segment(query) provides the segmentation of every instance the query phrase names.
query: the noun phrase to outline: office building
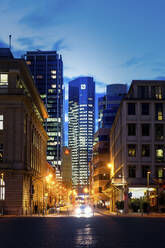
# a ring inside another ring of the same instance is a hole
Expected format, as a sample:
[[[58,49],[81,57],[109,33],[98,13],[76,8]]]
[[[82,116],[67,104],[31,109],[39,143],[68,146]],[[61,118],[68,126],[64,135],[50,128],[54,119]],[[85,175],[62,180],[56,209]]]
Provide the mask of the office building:
[[[48,112],[49,118],[44,122],[44,126],[49,137],[47,148],[47,160],[53,167],[57,167],[56,171],[60,171],[61,161],[61,155],[64,138],[63,121],[63,66],[62,57],[55,51],[40,51],[28,51],[25,56],[26,56],[26,60],[33,77],[42,100],[43,100]]]
[[[112,167],[111,170],[111,185],[110,190],[112,202],[111,205],[113,211],[115,208],[115,202],[118,200],[124,200],[126,212],[128,209],[128,198],[129,194],[133,198],[145,198],[149,193],[150,206],[156,206],[156,188],[159,186],[155,183],[158,182],[163,183],[165,174],[164,168],[165,154],[164,146],[165,136],[165,81],[133,80],[127,96],[124,97],[121,103],[112,126],[110,134],[110,162]]]
[[[106,91],[106,95],[98,99],[98,124],[99,128],[111,128],[113,122],[115,118],[115,116],[121,101],[123,97],[127,92],[127,85],[125,84],[109,84],[111,85],[107,85]]]
[[[37,204],[38,210],[42,211],[44,199],[43,182],[43,177],[47,174],[46,146],[48,137],[43,126],[43,121],[49,116],[36,88],[33,80],[24,59],[14,59],[12,54],[8,48],[0,48],[0,212],[4,214],[29,214],[33,210],[34,204]]]
[[[93,199],[94,203],[100,206],[105,207],[109,207],[109,196],[104,190],[105,186],[109,184],[109,178],[110,174],[108,166],[110,159],[109,149],[110,141],[109,133],[119,106],[122,98],[127,92],[127,86],[124,84],[112,84],[107,86],[106,91],[106,95],[98,99],[98,112],[99,128],[95,134],[93,149],[93,155],[91,163],[91,178],[90,193]]]
[[[89,162],[91,161],[93,144],[95,117],[94,109],[95,101],[95,84],[92,77],[80,77],[70,82],[69,83],[69,146],[72,151],[72,183],[73,187],[77,188],[80,193],[84,186],[88,185],[89,171]]]

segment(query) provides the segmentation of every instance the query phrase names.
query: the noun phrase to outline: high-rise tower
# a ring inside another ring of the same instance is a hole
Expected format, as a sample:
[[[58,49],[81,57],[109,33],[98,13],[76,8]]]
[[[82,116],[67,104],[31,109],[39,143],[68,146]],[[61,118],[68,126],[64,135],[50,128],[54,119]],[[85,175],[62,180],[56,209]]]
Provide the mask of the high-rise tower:
[[[42,51],[28,51],[25,56],[26,56],[26,60],[35,82],[41,97],[47,109],[49,116],[49,118],[45,121],[44,125],[46,130],[49,137],[47,148],[47,160],[53,167],[56,166],[60,167],[61,163],[61,154],[63,142],[63,82],[63,66],[62,57],[55,51]]]
[[[95,113],[94,109],[95,101],[95,84],[92,77],[80,77],[70,82],[69,83],[69,146],[72,150],[72,185],[76,188],[81,192],[83,186],[88,185],[89,169],[89,163],[91,159],[92,153],[93,141],[94,133]]]

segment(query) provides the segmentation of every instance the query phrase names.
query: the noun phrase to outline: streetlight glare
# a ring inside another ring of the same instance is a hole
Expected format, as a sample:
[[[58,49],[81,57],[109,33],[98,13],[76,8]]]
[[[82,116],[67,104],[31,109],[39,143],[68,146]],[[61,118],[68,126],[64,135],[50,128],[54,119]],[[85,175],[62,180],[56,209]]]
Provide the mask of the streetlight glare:
[[[107,166],[108,168],[112,168],[112,164],[108,163]]]

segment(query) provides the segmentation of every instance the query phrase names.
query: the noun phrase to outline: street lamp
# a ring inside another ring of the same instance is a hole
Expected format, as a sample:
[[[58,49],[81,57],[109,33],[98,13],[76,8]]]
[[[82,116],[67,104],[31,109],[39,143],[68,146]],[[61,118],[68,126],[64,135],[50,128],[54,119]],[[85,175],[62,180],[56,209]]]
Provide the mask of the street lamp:
[[[151,172],[149,171],[147,171],[147,196],[148,208],[149,211],[150,202],[149,195],[149,181]]]
[[[110,163],[108,163],[107,166],[110,170],[110,179],[112,177],[113,173],[113,165]]]
[[[110,180],[111,180],[113,173],[113,165],[110,163],[108,163],[107,166],[110,170]],[[109,211],[111,211],[110,202],[112,203],[112,207],[113,209],[113,188],[112,190],[112,197],[111,197],[111,193],[109,196]],[[111,198],[112,198],[112,201],[111,199]]]

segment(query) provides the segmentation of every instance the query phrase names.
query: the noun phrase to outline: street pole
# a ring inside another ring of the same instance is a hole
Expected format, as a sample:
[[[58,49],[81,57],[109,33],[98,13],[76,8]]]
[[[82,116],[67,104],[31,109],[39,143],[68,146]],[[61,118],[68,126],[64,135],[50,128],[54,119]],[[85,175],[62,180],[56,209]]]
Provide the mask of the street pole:
[[[44,210],[45,206],[44,199],[45,195],[45,191],[44,178],[43,181],[43,216],[44,214]]]
[[[147,172],[147,196],[148,210],[148,214],[149,212],[150,205],[149,192],[149,185],[150,173],[152,172],[148,171]]]

